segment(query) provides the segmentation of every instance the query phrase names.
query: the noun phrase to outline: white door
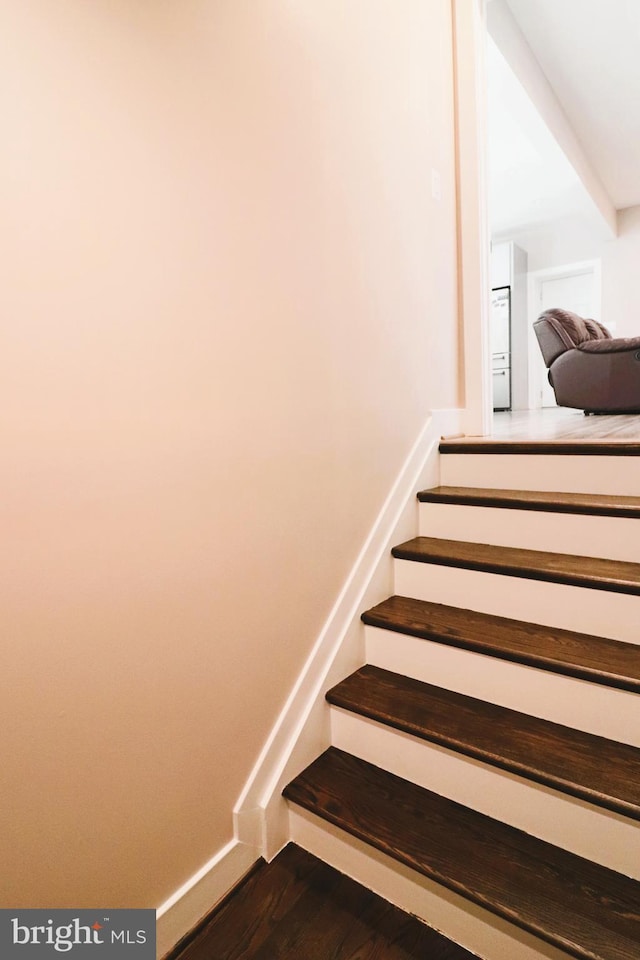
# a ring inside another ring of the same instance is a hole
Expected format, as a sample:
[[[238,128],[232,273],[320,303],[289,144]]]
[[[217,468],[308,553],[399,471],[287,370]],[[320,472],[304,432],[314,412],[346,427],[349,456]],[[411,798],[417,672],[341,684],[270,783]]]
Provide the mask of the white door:
[[[560,276],[540,278],[538,282],[538,312],[553,307],[558,307],[574,312],[583,317],[599,319],[595,314],[600,310],[596,302],[596,285],[594,271],[590,271]],[[556,406],[554,392],[548,380],[548,373],[539,349],[537,353],[538,360],[537,371],[542,397],[542,407]]]

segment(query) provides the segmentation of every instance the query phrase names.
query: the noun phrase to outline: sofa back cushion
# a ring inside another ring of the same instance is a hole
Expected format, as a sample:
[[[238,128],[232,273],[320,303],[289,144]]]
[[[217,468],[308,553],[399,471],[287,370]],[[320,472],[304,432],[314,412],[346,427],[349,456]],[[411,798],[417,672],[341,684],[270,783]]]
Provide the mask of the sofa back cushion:
[[[546,319],[550,324],[565,345],[567,349],[575,348],[581,343],[591,340],[611,339],[611,335],[603,326],[596,321],[589,319],[585,319],[573,312],[559,308],[549,308],[541,314],[539,319]]]

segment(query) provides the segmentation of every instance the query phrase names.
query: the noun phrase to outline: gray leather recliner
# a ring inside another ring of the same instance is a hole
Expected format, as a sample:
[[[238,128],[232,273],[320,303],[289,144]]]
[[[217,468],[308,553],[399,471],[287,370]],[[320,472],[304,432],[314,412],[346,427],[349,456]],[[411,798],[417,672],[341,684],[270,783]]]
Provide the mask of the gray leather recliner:
[[[581,409],[588,413],[606,413],[640,412],[640,337],[614,339],[605,327],[597,322],[560,308],[552,308],[544,311],[533,325],[558,405]]]

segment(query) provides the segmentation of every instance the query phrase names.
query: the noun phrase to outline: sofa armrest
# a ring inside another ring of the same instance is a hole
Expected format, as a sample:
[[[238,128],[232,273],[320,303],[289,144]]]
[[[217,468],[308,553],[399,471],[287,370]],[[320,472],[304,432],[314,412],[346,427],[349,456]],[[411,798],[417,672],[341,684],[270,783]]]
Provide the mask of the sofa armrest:
[[[559,405],[590,411],[640,412],[640,340],[637,347],[608,351],[576,348],[567,351],[557,358],[550,367],[550,379]],[[611,341],[595,341],[603,344]]]

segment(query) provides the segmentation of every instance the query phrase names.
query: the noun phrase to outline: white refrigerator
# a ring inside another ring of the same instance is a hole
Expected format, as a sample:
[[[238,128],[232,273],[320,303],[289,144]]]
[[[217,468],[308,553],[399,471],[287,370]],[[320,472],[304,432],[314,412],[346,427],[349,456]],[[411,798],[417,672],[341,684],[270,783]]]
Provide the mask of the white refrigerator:
[[[493,411],[506,411],[511,409],[511,293],[510,286],[493,288],[491,296],[490,325],[490,333],[492,360],[493,398]]]

